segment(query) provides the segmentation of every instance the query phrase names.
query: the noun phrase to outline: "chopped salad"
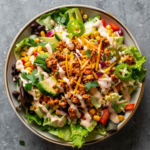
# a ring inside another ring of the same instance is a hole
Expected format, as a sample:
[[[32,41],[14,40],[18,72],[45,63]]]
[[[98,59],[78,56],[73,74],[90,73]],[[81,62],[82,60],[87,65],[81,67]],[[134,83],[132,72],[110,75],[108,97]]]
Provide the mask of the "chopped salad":
[[[17,44],[14,50],[14,54],[16,58],[16,63],[12,66],[12,70],[13,81],[16,82],[17,88],[12,94],[19,101],[19,107],[25,108],[25,116],[29,123],[35,122],[42,130],[46,130],[50,133],[66,141],[73,141],[73,147],[77,146],[80,148],[85,142],[85,138],[89,132],[98,133],[103,136],[105,136],[111,131],[116,131],[118,124],[124,120],[125,113],[134,109],[135,103],[130,102],[131,94],[137,87],[141,87],[141,84],[146,74],[146,69],[143,68],[143,65],[146,61],[146,57],[143,57],[136,47],[124,45],[123,29],[111,22],[107,23],[105,22],[105,18],[101,18],[99,15],[89,18],[87,14],[83,14],[83,11],[76,8],[59,8],[61,9],[43,15],[31,24],[31,35]]]

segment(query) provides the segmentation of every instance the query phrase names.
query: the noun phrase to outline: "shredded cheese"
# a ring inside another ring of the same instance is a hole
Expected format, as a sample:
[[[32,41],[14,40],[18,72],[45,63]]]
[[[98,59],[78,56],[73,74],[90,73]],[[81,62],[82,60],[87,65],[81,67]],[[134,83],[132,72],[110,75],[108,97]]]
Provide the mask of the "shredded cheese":
[[[58,81],[63,82],[67,82],[64,80],[58,79]]]
[[[104,70],[104,71],[106,74],[109,70],[110,72],[110,70],[116,63],[115,61],[114,63],[109,66],[109,67]]]
[[[77,81],[78,84],[77,83],[73,93],[74,95],[78,89],[78,85],[79,87],[78,83],[79,84],[80,84],[82,78],[83,72],[81,72],[81,74],[78,80],[79,81]]]
[[[69,79],[68,67],[68,61],[67,63],[68,59],[67,61],[67,55],[69,54],[66,54],[66,68],[67,76]]]
[[[95,72],[93,71],[92,73],[95,78],[95,79],[99,79],[98,78]]]
[[[87,60],[81,68],[82,71],[83,69],[86,65],[87,65],[90,60],[91,59]]]
[[[102,42],[101,42],[98,49],[98,54],[96,64],[96,71],[98,71],[99,62],[100,58],[101,49],[102,45]]]
[[[84,86],[75,81],[74,81],[76,84],[82,87],[84,87]]]

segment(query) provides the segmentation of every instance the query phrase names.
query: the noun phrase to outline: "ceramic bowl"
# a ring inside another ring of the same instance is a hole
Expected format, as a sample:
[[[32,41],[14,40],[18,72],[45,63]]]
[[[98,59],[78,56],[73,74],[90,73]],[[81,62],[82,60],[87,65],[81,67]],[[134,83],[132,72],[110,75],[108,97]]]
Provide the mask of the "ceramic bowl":
[[[18,117],[27,128],[40,137],[50,142],[51,142],[62,145],[70,146],[73,144],[70,142],[66,142],[55,136],[54,136],[46,131],[41,131],[39,127],[35,124],[29,124],[25,117],[24,116],[24,111],[22,110],[18,110],[15,108],[19,105],[18,104],[17,100],[13,97],[11,93],[16,89],[16,83],[12,82],[11,67],[15,62],[15,57],[13,52],[16,44],[20,42],[23,39],[29,36],[31,32],[30,24],[42,15],[46,13],[48,13],[52,11],[57,10],[62,7],[70,7],[68,8],[74,7],[78,7],[78,8],[83,10],[89,17],[92,17],[100,14],[101,18],[105,18],[106,23],[112,22],[122,28],[124,33],[125,39],[125,43],[129,46],[136,46],[139,51],[140,51],[139,46],[130,32],[127,28],[121,21],[111,14],[105,11],[98,8],[93,7],[84,5],[65,5],[67,6],[62,6],[50,9],[40,14],[28,22],[21,30],[17,35],[11,45],[6,58],[4,74],[5,86],[8,98],[11,105],[14,111]],[[141,100],[144,88],[144,80],[141,88],[137,88],[137,90],[132,93],[131,103],[135,103],[135,109],[131,112],[127,112],[125,115],[126,121],[121,122],[118,126],[118,131],[130,120],[137,108]],[[109,133],[105,136],[101,136],[97,134],[93,133],[90,133],[88,137],[86,139],[86,143],[83,145],[86,145],[98,142],[108,138],[117,132],[111,132],[113,133]]]

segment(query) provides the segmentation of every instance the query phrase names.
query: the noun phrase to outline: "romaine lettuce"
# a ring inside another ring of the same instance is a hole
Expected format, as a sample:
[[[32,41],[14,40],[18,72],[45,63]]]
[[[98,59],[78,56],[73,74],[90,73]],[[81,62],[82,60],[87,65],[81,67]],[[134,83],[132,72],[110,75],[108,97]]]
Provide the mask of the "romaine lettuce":
[[[98,133],[103,136],[105,136],[107,133],[105,127],[105,126],[100,123],[100,124],[97,125],[93,132],[94,133]]]
[[[97,124],[97,122],[93,120],[93,124],[92,125],[88,127],[83,127],[90,132],[92,132],[96,126]]]
[[[98,98],[92,95],[90,96],[91,100],[92,105],[93,104],[96,109],[98,109],[101,105],[100,103],[99,105]]]
[[[88,134],[88,132],[82,125],[78,124],[74,124],[70,126],[72,133],[73,147],[78,146],[78,148],[81,148],[83,144],[84,142],[85,144],[85,138]]]
[[[60,127],[54,128],[56,127],[50,127],[49,133],[50,133],[59,137],[60,138],[61,138],[66,141],[72,141],[72,134],[70,128],[70,126],[68,125],[63,126],[65,127]]]
[[[115,101],[119,100],[121,97],[118,93],[113,93],[107,96],[106,94],[105,98],[106,100]]]

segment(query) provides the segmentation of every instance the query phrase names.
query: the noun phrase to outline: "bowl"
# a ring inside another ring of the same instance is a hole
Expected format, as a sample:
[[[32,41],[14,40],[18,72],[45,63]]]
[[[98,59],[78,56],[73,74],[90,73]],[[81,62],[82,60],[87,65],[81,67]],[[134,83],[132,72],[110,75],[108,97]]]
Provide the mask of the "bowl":
[[[40,128],[35,124],[29,124],[25,117],[24,116],[24,112],[25,111],[16,109],[18,105],[18,104],[17,100],[13,97],[11,93],[16,89],[16,85],[12,80],[11,71],[11,67],[15,62],[15,57],[13,53],[16,44],[20,42],[24,38],[29,36],[31,32],[30,24],[42,15],[46,13],[48,13],[52,11],[57,10],[62,7],[78,7],[78,8],[83,10],[89,17],[92,17],[100,14],[101,18],[105,18],[106,23],[110,22],[114,23],[123,29],[125,38],[125,43],[129,46],[136,46],[136,48],[140,51],[139,47],[133,36],[129,30],[127,28],[121,21],[111,14],[105,11],[95,7],[83,5],[67,5],[65,6],[61,6],[50,9],[38,15],[27,23],[21,30],[17,35],[12,43],[8,52],[5,64],[4,74],[5,86],[7,95],[10,103],[14,111],[18,117],[27,128],[40,137],[50,142],[56,143],[56,144],[68,146],[72,146],[72,142],[66,142],[61,139],[54,136],[46,131],[46,132],[40,130]],[[126,121],[121,122],[118,126],[118,130],[115,132],[108,133],[106,136],[101,136],[97,134],[93,133],[89,133],[89,135],[86,139],[86,143],[84,145],[92,144],[103,140],[106,139],[114,134],[122,128],[124,127],[126,123],[130,120],[137,108],[141,100],[144,89],[145,82],[143,80],[142,86],[141,88],[137,88],[137,90],[132,93],[131,103],[135,103],[135,109],[131,112],[127,112],[125,115]]]

